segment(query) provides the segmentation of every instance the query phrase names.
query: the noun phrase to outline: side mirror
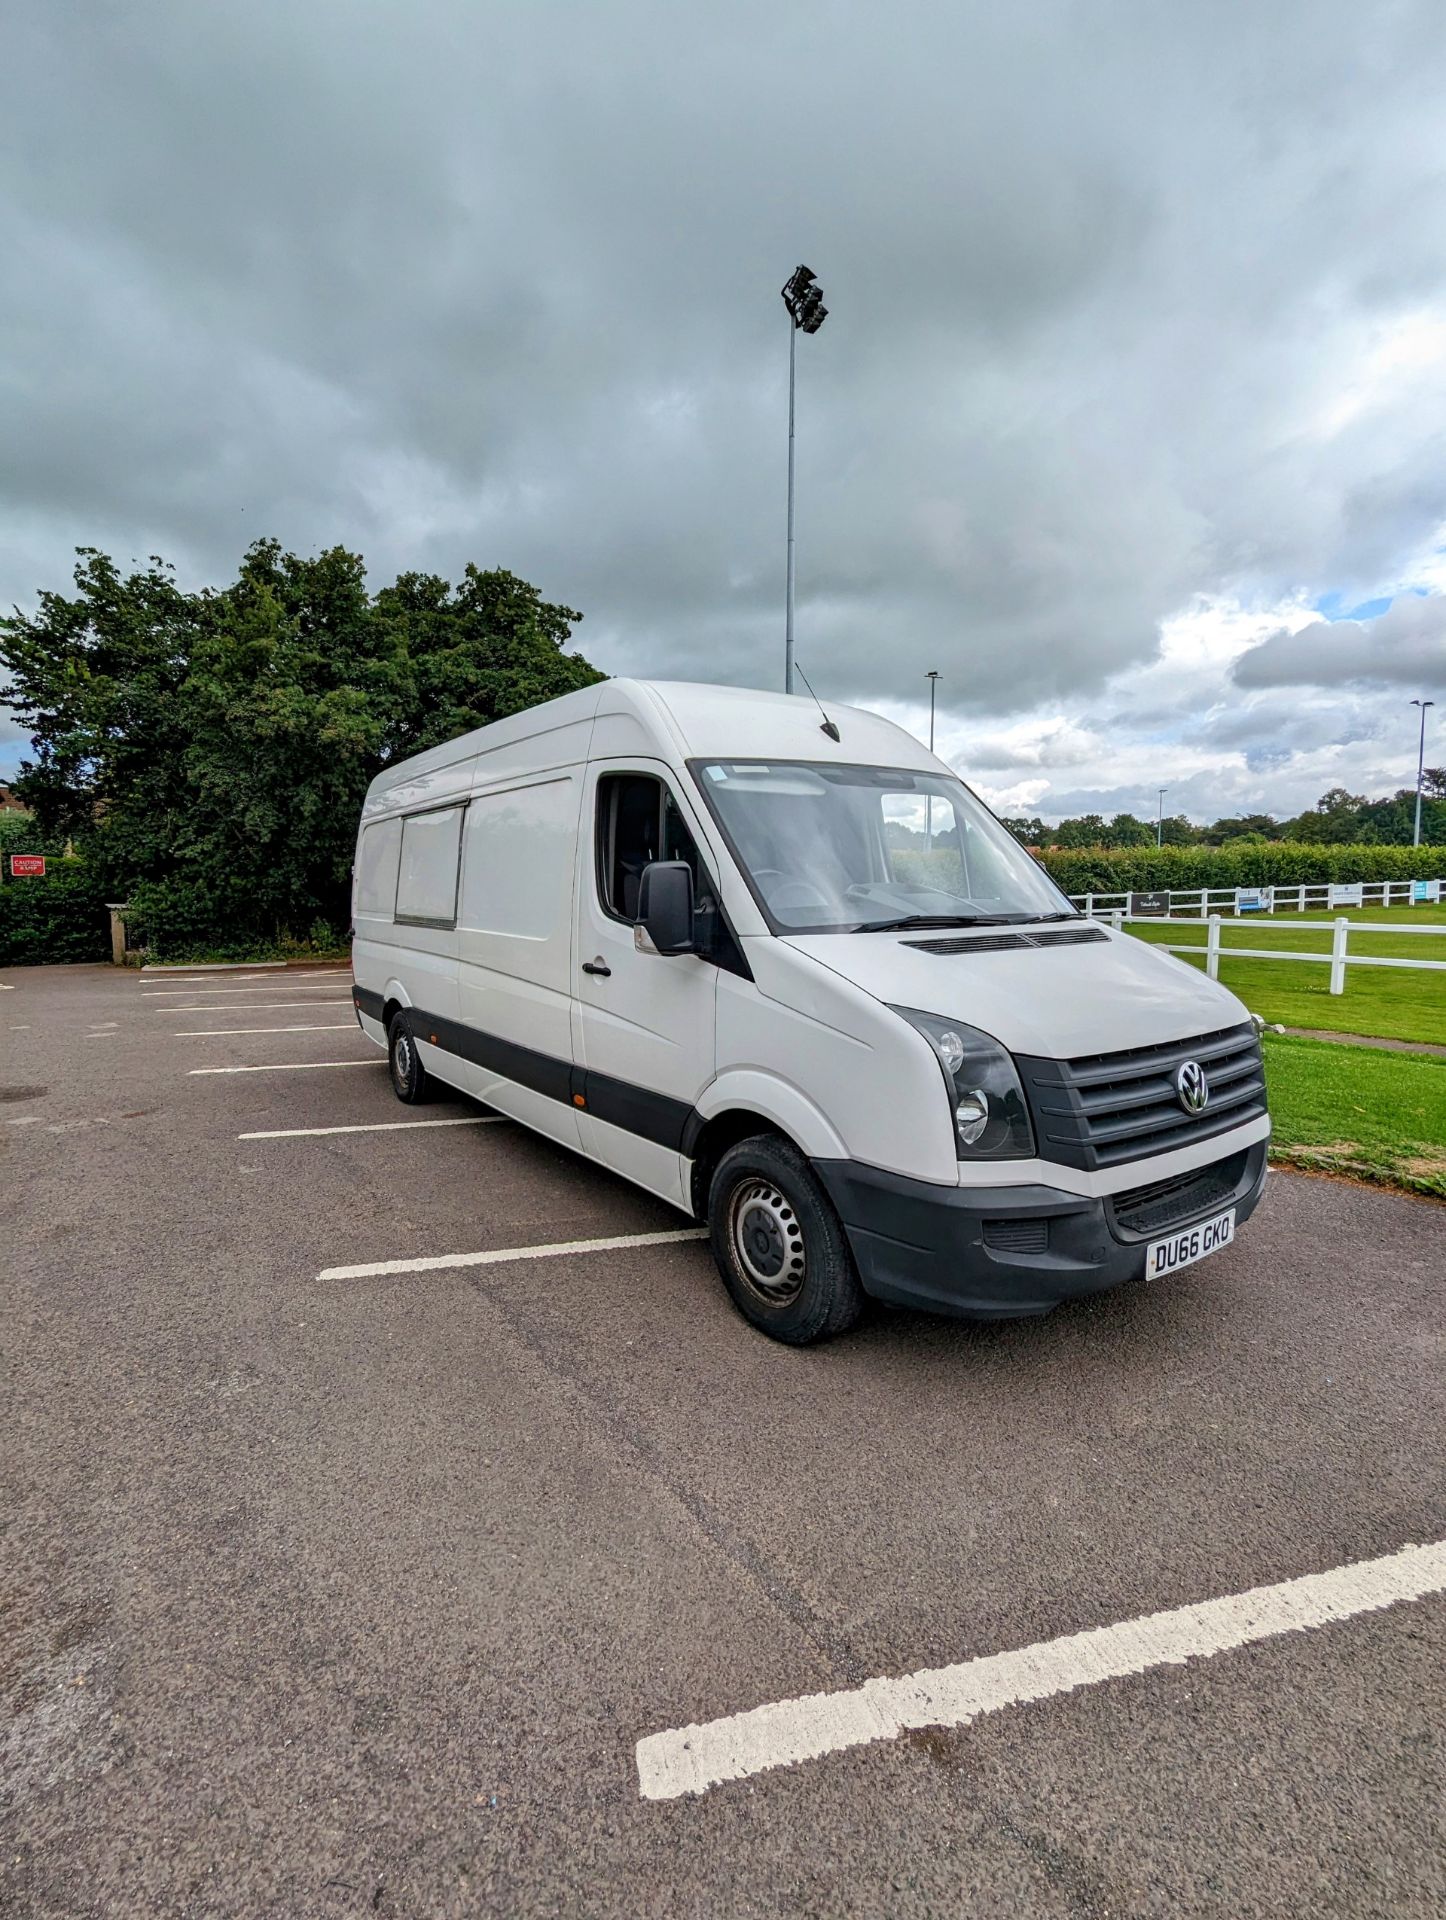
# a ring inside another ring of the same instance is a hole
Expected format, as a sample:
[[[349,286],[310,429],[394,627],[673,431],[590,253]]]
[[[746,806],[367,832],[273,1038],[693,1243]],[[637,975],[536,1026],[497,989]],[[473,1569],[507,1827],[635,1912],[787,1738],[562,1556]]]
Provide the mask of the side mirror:
[[[696,950],[693,925],[694,901],[692,873],[685,861],[654,861],[641,874],[638,904],[638,929],[659,955],[689,954]],[[643,940],[638,938],[636,944],[643,949]]]

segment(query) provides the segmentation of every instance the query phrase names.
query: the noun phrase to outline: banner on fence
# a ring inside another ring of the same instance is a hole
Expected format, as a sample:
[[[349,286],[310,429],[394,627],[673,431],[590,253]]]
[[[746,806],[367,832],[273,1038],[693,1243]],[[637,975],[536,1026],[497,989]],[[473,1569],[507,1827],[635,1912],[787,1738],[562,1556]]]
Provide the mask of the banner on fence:
[[[1131,892],[1129,896],[1129,913],[1133,916],[1168,916],[1170,911],[1170,893],[1165,890]]]
[[[1441,881],[1434,880],[1416,880],[1412,882],[1411,900],[1413,904],[1437,903],[1441,897]]]
[[[1252,888],[1237,888],[1235,895],[1236,913],[1259,912],[1270,914],[1273,910],[1274,904],[1274,887],[1254,887]]]
[[[1330,898],[1329,903],[1331,907],[1362,907],[1364,903],[1364,883],[1333,883],[1330,888]]]

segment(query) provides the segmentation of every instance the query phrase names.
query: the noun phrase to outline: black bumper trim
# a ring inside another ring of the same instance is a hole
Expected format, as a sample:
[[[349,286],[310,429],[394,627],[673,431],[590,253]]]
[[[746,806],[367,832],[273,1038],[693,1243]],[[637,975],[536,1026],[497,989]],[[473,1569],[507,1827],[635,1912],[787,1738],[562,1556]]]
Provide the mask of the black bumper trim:
[[[945,1187],[844,1160],[819,1159],[812,1162],[845,1226],[865,1290],[875,1298],[928,1311],[979,1318],[1002,1318],[1044,1314],[1065,1300],[1088,1295],[1144,1275],[1146,1241],[1122,1242],[1112,1231],[1107,1199],[1079,1195],[1041,1185],[1017,1187]],[[1048,1250],[1036,1253],[997,1249],[986,1243],[985,1223],[1023,1219],[1048,1221]],[[1249,1147],[1234,1195],[1211,1209],[1235,1206],[1237,1227],[1255,1210],[1266,1180],[1267,1142]]]
[[[378,992],[358,986],[354,984],[352,992],[354,1006],[358,1013],[380,1021],[384,1007],[383,996]]]
[[[551,1099],[574,1106],[593,1117],[671,1150],[683,1152],[695,1142],[700,1123],[691,1103],[632,1084],[508,1040],[455,1020],[410,1007],[401,1010],[413,1037]],[[381,994],[354,986],[353,999],[358,1010],[380,1020],[384,1005]]]

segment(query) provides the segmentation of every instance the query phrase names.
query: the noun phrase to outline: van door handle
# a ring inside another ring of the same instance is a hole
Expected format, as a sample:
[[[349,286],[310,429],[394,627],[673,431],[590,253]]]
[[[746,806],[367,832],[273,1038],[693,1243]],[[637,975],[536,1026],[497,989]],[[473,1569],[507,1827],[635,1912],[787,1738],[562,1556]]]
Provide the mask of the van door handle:
[[[611,969],[600,955],[592,961],[582,963],[582,971],[590,975],[605,977],[611,977]]]

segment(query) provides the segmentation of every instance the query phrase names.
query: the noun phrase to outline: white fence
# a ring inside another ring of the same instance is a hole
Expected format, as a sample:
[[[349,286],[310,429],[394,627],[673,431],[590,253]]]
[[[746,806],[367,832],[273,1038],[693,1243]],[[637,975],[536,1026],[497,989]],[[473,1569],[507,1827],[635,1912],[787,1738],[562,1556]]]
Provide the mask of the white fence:
[[[1168,903],[1153,909],[1152,917],[1190,916],[1204,921],[1211,912],[1241,916],[1289,912],[1330,911],[1374,905],[1385,907],[1446,902],[1446,879],[1434,879],[1282,886],[1180,889],[1148,893],[1151,901]],[[1068,896],[1089,915],[1102,917],[1117,910],[1129,913],[1131,900],[1140,898],[1143,890],[1088,893]]]
[[[1187,956],[1205,955],[1205,971],[1210,979],[1219,979],[1220,956],[1266,960],[1291,960],[1326,965],[1330,968],[1329,991],[1334,996],[1345,992],[1347,966],[1362,966],[1411,971],[1446,972],[1446,960],[1387,957],[1349,952],[1349,942],[1352,934],[1431,935],[1446,939],[1446,925],[1361,922],[1338,916],[1331,925],[1332,944],[1329,952],[1236,946],[1221,944],[1222,916],[1212,912],[1205,917],[1206,943],[1151,942],[1171,953]],[[1097,909],[1094,917],[1106,919],[1117,928],[1132,922],[1159,924],[1162,915],[1132,915],[1123,908]],[[1257,924],[1300,929],[1301,923],[1296,920],[1262,917]],[[1446,1005],[1443,1005],[1443,1035],[1446,1035]]]

